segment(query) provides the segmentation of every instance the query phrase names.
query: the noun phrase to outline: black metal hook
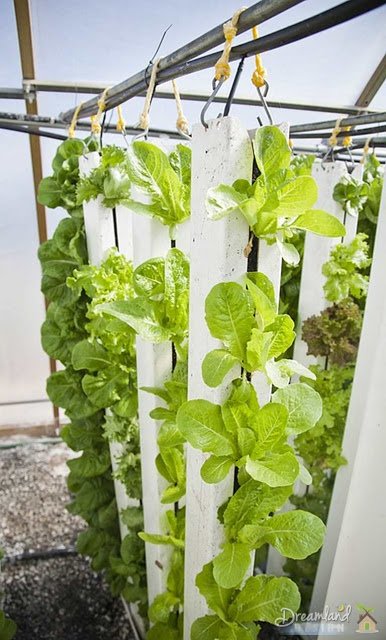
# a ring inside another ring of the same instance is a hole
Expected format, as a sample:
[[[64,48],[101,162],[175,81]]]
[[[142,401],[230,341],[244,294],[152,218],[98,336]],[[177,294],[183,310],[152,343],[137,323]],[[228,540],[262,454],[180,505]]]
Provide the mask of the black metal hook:
[[[212,103],[219,90],[226,79],[227,78],[223,77],[218,81],[214,78],[212,84],[213,91],[211,95],[208,99],[201,112],[200,119],[203,126],[207,129],[208,125],[205,119],[205,116],[208,109]]]
[[[269,85],[267,81],[265,81],[264,88],[264,92],[263,92],[261,87],[257,87],[257,91],[264,110],[267,116],[270,125],[274,124],[273,118],[269,109],[269,107],[265,99],[267,97],[269,89]]]

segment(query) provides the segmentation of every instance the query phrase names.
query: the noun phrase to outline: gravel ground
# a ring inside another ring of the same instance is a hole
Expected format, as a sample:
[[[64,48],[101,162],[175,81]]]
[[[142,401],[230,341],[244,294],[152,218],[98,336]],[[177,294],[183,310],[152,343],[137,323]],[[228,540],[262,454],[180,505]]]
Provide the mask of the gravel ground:
[[[112,598],[100,575],[94,573],[85,559],[77,555],[40,560],[30,560],[5,564],[0,577],[0,590],[4,592],[4,611],[19,625],[15,640],[131,640],[130,628],[120,601]],[[70,455],[66,446],[62,444],[46,445],[34,444],[17,448],[0,450],[0,544],[8,557],[27,552],[74,546],[78,532],[83,528],[82,520],[69,514],[64,508],[70,497],[64,480],[67,472],[66,461]]]

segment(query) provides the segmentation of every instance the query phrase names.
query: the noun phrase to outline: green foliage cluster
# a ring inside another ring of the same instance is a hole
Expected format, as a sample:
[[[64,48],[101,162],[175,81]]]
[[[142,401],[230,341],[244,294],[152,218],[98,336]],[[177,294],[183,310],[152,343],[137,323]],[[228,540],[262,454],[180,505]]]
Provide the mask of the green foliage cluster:
[[[336,218],[324,211],[313,209],[317,199],[317,184],[310,174],[309,164],[311,160],[294,162],[291,167],[291,151],[284,134],[276,126],[265,126],[257,130],[253,144],[256,163],[260,174],[252,185],[246,180],[237,180],[232,186],[223,184],[209,189],[206,200],[206,206],[210,220],[216,220],[239,211],[245,218],[254,235],[259,238],[263,238],[270,244],[276,243],[284,261],[292,265],[299,264],[300,256],[292,239],[297,236],[299,230],[307,230],[320,235],[332,237],[340,237],[345,235],[345,228]]]
[[[38,199],[41,204],[50,208],[63,207],[72,218],[83,219],[83,211],[77,200],[77,187],[79,180],[79,157],[93,151],[98,151],[99,145],[95,138],[91,136],[84,140],[74,139],[69,139],[65,141],[58,147],[52,163],[53,175],[45,178],[41,182],[39,186]]]
[[[340,182],[335,185],[333,193],[334,200],[340,203],[345,213],[357,217],[360,211],[366,203],[368,195],[368,183],[357,180],[351,175],[347,175],[342,178]]]
[[[128,171],[131,182],[141,194],[145,195],[146,201],[135,195],[130,199],[130,208],[138,213],[155,217],[163,224],[169,226],[171,239],[175,236],[176,227],[190,216],[191,164],[191,149],[179,143],[173,152],[168,156],[156,146],[144,141],[136,141],[128,148]]]
[[[322,272],[326,279],[324,286],[325,295],[328,300],[335,303],[339,303],[350,296],[357,299],[361,298],[366,296],[368,287],[368,276],[363,273],[371,263],[369,256],[369,248],[367,243],[365,234],[359,232],[350,244],[339,244],[332,248],[329,261],[323,265]]]
[[[323,403],[323,414],[313,429],[297,437],[294,446],[311,473],[313,480],[312,488],[308,488],[303,496],[290,496],[291,503],[298,508],[307,510],[319,517],[326,524],[336,472],[346,461],[342,454],[342,443],[354,374],[354,365],[343,366],[333,365],[327,371],[316,365],[311,367],[316,376],[316,380],[310,383],[321,396]],[[305,559],[296,561],[288,559],[283,569],[297,582],[302,598],[302,610],[307,611],[311,600],[314,582],[319,561],[320,553],[318,552]]]
[[[313,316],[303,323],[303,337],[308,343],[309,353],[318,356],[328,356],[329,369],[323,369],[320,365],[310,366],[315,375],[315,380],[310,383],[323,399],[323,413],[315,427],[306,433],[298,435],[295,441],[296,450],[309,469],[313,478],[313,485],[301,496],[291,496],[291,502],[298,508],[304,508],[317,515],[326,523],[336,472],[346,461],[342,454],[342,443],[354,374],[356,357],[362,322],[362,311],[354,300],[363,298],[367,295],[368,278],[365,272],[370,265],[369,248],[364,234],[359,233],[348,245],[340,244],[332,248],[329,261],[323,265],[322,271],[326,278],[324,289],[326,298],[335,303],[317,316]],[[295,578],[301,592],[303,610],[308,610],[319,560],[319,552],[304,560],[296,562],[288,560],[285,565],[285,570],[290,576]]]
[[[140,532],[139,536],[146,542],[159,545],[167,545],[171,547],[171,554],[166,581],[166,588],[165,592],[158,594],[150,605],[148,615],[152,626],[147,633],[147,640],[183,640],[183,618],[182,611],[183,607],[184,589],[185,515],[185,507],[174,510],[168,510],[165,515],[165,535],[160,535]]]
[[[331,364],[335,364],[344,365],[355,361],[357,353],[362,323],[362,312],[358,305],[350,299],[347,298],[341,302],[333,305],[324,310],[317,316],[312,316],[303,322],[302,337],[308,346],[308,354],[316,356],[325,356]]]
[[[124,324],[105,317],[94,309],[107,300],[118,300],[134,294],[132,266],[121,256],[111,253],[100,267],[88,266],[82,211],[75,197],[79,180],[79,157],[88,150],[95,150],[94,143],[87,145],[79,140],[69,140],[60,145],[53,162],[54,175],[41,181],[38,200],[50,207],[65,206],[70,216],[60,222],[52,238],[40,247],[39,254],[42,270],[42,290],[49,303],[46,319],[41,329],[42,345],[49,356],[61,362],[65,369],[52,374],[47,381],[47,393],[55,405],[64,408],[71,422],[62,429],[62,436],[68,446],[82,455],[69,460],[68,486],[74,498],[68,507],[70,512],[82,516],[89,528],[80,534],[77,543],[78,551],[92,557],[92,567],[96,570],[103,570],[114,595],[121,593],[129,600],[138,602],[143,613],[146,605],[146,582],[143,544],[136,534],[141,525],[135,525],[121,543],[108,440],[119,440],[123,445],[123,454],[118,466],[117,476],[124,482],[131,497],[140,499],[141,494],[135,366],[134,335]],[[132,507],[138,511],[137,520],[142,509]]]
[[[158,407],[150,413],[150,417],[161,422],[157,440],[159,451],[156,461],[157,470],[168,483],[161,496],[161,504],[177,503],[186,494],[186,479],[184,449],[185,440],[176,426],[177,411],[187,398],[187,361],[179,361],[174,369],[170,380],[165,381],[164,386],[159,388],[149,387],[143,387],[144,390],[157,396],[163,400],[167,407]]]
[[[100,155],[100,161],[97,167],[93,169],[87,177],[84,177],[78,182],[76,190],[76,200],[78,206],[82,206],[83,202],[87,202],[100,196],[102,205],[108,208],[112,208],[119,204],[124,204],[128,202],[130,191],[130,181],[127,174],[127,155],[124,149],[111,145],[102,148]]]
[[[17,626],[14,621],[9,618],[5,615],[4,611],[0,610],[0,636],[1,640],[12,640],[16,634],[17,630]]]
[[[146,141],[134,141],[127,151],[114,146],[107,146],[102,149],[100,163],[88,176],[81,179],[76,190],[76,202],[78,206],[100,196],[103,205],[111,208],[119,204],[129,206],[132,211],[154,217],[163,224],[169,226],[171,237],[174,237],[176,226],[188,218],[190,213],[191,152],[189,147],[178,144],[173,152],[167,155],[158,147]]]
[[[146,532],[138,534],[146,543],[170,545],[172,549],[170,564],[167,568],[166,589],[150,603],[148,614],[152,626],[147,634],[148,640],[162,639],[181,640],[183,631],[184,551],[185,519],[185,508],[178,508],[178,502],[186,493],[186,474],[184,449],[185,439],[176,425],[177,412],[187,397],[187,351],[189,284],[189,261],[178,248],[171,248],[164,258],[153,258],[136,267],[133,276],[134,297],[112,302],[101,303],[95,310],[124,324],[131,332],[135,331],[142,339],[154,343],[171,342],[176,352],[176,362],[170,379],[166,380],[162,387],[144,387],[143,389],[159,398],[163,405],[151,411],[150,416],[159,423],[157,443],[159,451],[155,461],[158,473],[168,482],[161,496],[161,503],[174,505],[174,509],[166,512],[163,535]]]
[[[285,556],[291,558],[304,558],[320,549],[324,534],[324,524],[315,516],[302,510],[275,514],[289,498],[297,477],[308,483],[312,480],[307,470],[297,459],[287,438],[310,430],[322,416],[320,395],[306,383],[288,385],[289,377],[301,367],[293,360],[277,361],[294,341],[293,322],[288,316],[277,314],[275,310],[272,284],[264,275],[248,273],[247,288],[237,283],[220,283],[214,286],[206,300],[206,321],[212,336],[222,341],[223,347],[207,354],[202,365],[203,378],[208,386],[217,387],[227,375],[243,368],[242,376],[231,381],[229,396],[221,406],[202,399],[186,401],[177,412],[177,426],[190,445],[210,455],[201,468],[202,479],[209,483],[217,483],[224,479],[234,467],[237,471],[238,490],[219,510],[218,516],[224,527],[224,540],[221,551],[196,577],[196,585],[214,614],[200,618],[192,624],[191,640],[225,638],[255,639],[259,629],[258,621],[274,622],[282,615],[282,608],[289,607],[296,612],[300,603],[300,595],[296,585],[290,579],[258,576],[244,580],[251,562],[251,552],[269,543]],[[276,375],[280,386],[269,403],[260,407],[254,388],[247,378],[247,373],[264,372],[270,381]],[[303,367],[305,375],[314,376]]]
[[[135,295],[132,299],[121,300],[104,303],[97,307],[98,311],[112,316],[132,329],[143,339],[156,344],[167,341],[173,342],[182,360],[186,359],[186,345],[188,326],[189,273],[189,263],[185,255],[178,248],[171,248],[165,257],[153,258],[138,266],[134,272],[133,283]]]
[[[343,178],[341,182],[336,185],[333,193],[334,199],[342,205],[343,210],[347,213],[358,217],[358,232],[366,234],[370,248],[370,255],[372,255],[374,244],[383,183],[382,170],[380,163],[374,153],[366,155],[364,164],[363,179],[360,181],[350,176]]]
[[[297,322],[300,285],[300,281],[304,248],[305,232],[300,230],[293,234],[291,241],[300,257],[299,261],[296,265],[283,261],[282,266],[280,292],[279,309],[281,313],[287,313],[293,320],[296,326]],[[312,169],[315,159],[315,155],[295,155],[291,161],[290,168],[296,176],[305,175],[312,176]]]
[[[6,616],[5,612],[1,608],[1,603],[0,606],[0,640],[12,640],[15,635],[17,630],[17,626],[15,622]],[[1,561],[4,556],[4,551],[0,546],[0,573],[1,571]],[[0,592],[0,604],[2,599],[3,594],[4,593]]]

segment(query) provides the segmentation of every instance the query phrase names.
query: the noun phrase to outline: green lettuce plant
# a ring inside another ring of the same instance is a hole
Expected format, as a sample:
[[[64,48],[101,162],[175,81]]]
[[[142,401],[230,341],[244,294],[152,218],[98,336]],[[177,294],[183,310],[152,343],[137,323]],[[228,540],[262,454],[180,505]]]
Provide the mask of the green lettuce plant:
[[[327,357],[330,364],[344,365],[355,361],[357,353],[362,324],[362,312],[359,306],[350,298],[346,299],[325,309],[318,315],[314,315],[304,321],[302,331],[302,338],[308,345],[307,353],[311,355]]]
[[[184,591],[184,566],[185,536],[185,507],[167,511],[165,515],[165,528],[166,532],[164,535],[139,532],[139,537],[146,542],[153,544],[169,545],[172,549],[166,582],[166,590],[162,593],[157,595],[149,607],[148,613],[149,619],[152,624],[146,635],[147,640],[158,640],[164,638],[170,640],[183,640],[183,618],[182,614]]]
[[[163,637],[178,640],[182,639],[182,615],[183,603],[185,510],[180,508],[178,502],[186,493],[186,477],[184,447],[185,440],[175,423],[178,408],[187,400],[187,351],[189,284],[189,261],[179,249],[171,248],[164,258],[153,258],[138,266],[133,275],[134,298],[127,296],[126,300],[99,304],[95,311],[126,325],[129,332],[136,332],[142,339],[155,343],[172,342],[176,355],[176,362],[170,379],[166,380],[162,387],[144,387],[143,390],[153,394],[161,400],[163,405],[153,409],[150,415],[153,419],[161,422],[157,440],[159,452],[155,460],[158,473],[166,480],[167,484],[160,498],[163,504],[174,504],[174,512],[168,510],[164,524],[165,534],[161,535],[150,532],[139,532],[140,537],[147,543],[171,545],[172,551],[170,564],[167,568],[166,590],[157,596],[149,606],[148,615],[152,625],[147,634],[148,640]]]
[[[357,217],[367,200],[369,188],[367,183],[357,180],[351,175],[344,176],[334,187],[333,196],[334,200],[342,205],[344,212]]]
[[[91,136],[83,140],[77,139],[69,139],[60,144],[57,150],[52,163],[53,175],[45,178],[40,183],[38,193],[38,200],[41,204],[50,208],[63,207],[72,218],[83,219],[83,212],[77,201],[76,191],[79,180],[79,158],[91,151],[98,151],[99,145],[94,137]]]
[[[377,225],[383,184],[382,168],[374,153],[367,156],[364,165],[364,172],[363,179],[369,186],[368,196],[363,208],[359,211],[358,227],[358,231],[367,234],[370,251],[370,255],[372,255],[374,246]]]
[[[102,148],[100,155],[100,161],[98,167],[94,168],[88,176],[83,178],[78,182],[76,190],[76,200],[79,205],[101,196],[102,205],[108,208],[112,208],[119,204],[125,204],[129,201],[130,187],[130,182],[127,170],[127,155],[124,149],[111,145]]]
[[[121,544],[108,440],[117,440],[123,443],[124,452],[118,466],[117,476],[125,485],[130,497],[141,499],[138,432],[136,421],[136,406],[134,333],[130,341],[126,325],[119,332],[119,323],[94,312],[94,307],[108,300],[120,299],[133,293],[132,268],[123,258],[113,253],[100,268],[88,266],[82,211],[76,196],[79,179],[79,157],[90,150],[96,150],[94,141],[71,140],[61,144],[53,162],[54,176],[43,180],[39,192],[40,201],[50,207],[64,206],[71,217],[60,222],[52,238],[40,247],[39,253],[42,269],[42,290],[49,302],[46,319],[42,327],[42,345],[46,352],[64,365],[64,369],[50,376],[46,384],[49,396],[56,405],[65,409],[71,422],[62,429],[62,437],[73,450],[82,454],[69,462],[68,486],[74,498],[68,508],[72,513],[83,516],[89,528],[80,534],[77,544],[78,551],[91,557],[94,570],[103,570],[114,595],[123,594],[128,600],[138,602],[142,614],[146,613],[146,581],[143,543],[138,539],[137,531],[142,528],[142,521],[131,528],[128,521],[129,533]],[[105,410],[111,406],[113,413],[107,417]],[[133,507],[139,517],[142,509]]]
[[[163,224],[169,227],[171,238],[175,236],[176,227],[190,216],[191,156],[191,152],[189,148],[181,144],[177,145],[175,150],[168,156],[158,147],[145,141],[134,141],[128,149],[128,174],[131,182],[137,189],[137,195],[131,197],[129,205],[132,210],[140,214],[149,215],[156,218]],[[138,196],[142,194],[142,199]]]
[[[165,381],[164,386],[159,388],[149,387],[143,387],[144,390],[157,396],[162,400],[166,406],[158,407],[150,412],[150,416],[155,420],[162,421],[158,434],[157,442],[159,451],[156,461],[157,470],[168,483],[161,496],[161,503],[165,504],[178,502],[186,493],[186,477],[184,447],[185,441],[176,425],[176,418],[178,409],[187,400],[187,363],[183,361],[178,361],[174,369],[171,378]]]
[[[209,217],[212,221],[237,212],[244,216],[254,235],[259,238],[263,238],[270,244],[276,243],[284,260],[290,264],[298,264],[300,257],[298,251],[292,241],[294,234],[301,230],[307,230],[320,235],[332,237],[340,237],[345,235],[345,228],[335,217],[321,210],[313,209],[318,196],[316,181],[309,175],[297,175],[296,169],[291,168],[291,151],[285,136],[276,126],[266,126],[257,130],[253,145],[256,163],[260,174],[251,186],[247,180],[238,180],[231,185],[222,184],[210,189],[205,202]]]
[[[298,477],[309,484],[311,480],[309,473],[298,460],[287,438],[310,430],[320,418],[322,411],[320,395],[303,382],[287,386],[291,374],[299,366],[293,361],[287,361],[283,369],[276,367],[277,360],[290,346],[295,336],[291,319],[276,313],[273,303],[271,282],[261,274],[248,274],[247,289],[236,283],[220,283],[211,290],[206,301],[206,321],[211,334],[223,343],[223,348],[212,351],[204,359],[202,368],[204,381],[214,388],[236,367],[244,372],[231,383],[229,396],[221,406],[201,399],[187,401],[177,412],[177,426],[190,445],[210,455],[201,468],[202,479],[209,483],[217,483],[224,479],[233,468],[237,469],[238,490],[220,509],[218,516],[224,527],[224,539],[221,552],[197,575],[196,584],[214,614],[197,619],[192,626],[191,639],[241,638],[254,639],[259,630],[258,621],[275,622],[280,616],[282,608],[288,607],[296,611],[301,603],[297,586],[287,578],[275,578],[271,576],[255,576],[244,582],[251,563],[251,552],[267,543],[276,547],[280,553],[291,558],[304,558],[318,550],[323,542],[324,525],[315,515],[299,510],[275,515],[287,500]],[[247,378],[247,373],[264,372],[270,380],[268,364],[280,379],[281,386],[273,395],[272,402],[260,407],[253,385]],[[304,369],[307,375],[314,375]]]
[[[370,266],[371,260],[369,257],[369,247],[367,243],[365,234],[359,233],[355,237],[349,244],[339,244],[332,248],[330,255],[330,259],[322,266],[322,272],[326,279],[324,286],[324,290],[326,299],[337,304],[350,296],[357,299],[367,296],[368,283],[369,277],[363,272]]]
[[[336,303],[320,314],[306,320],[303,326],[303,336],[308,343],[309,351],[315,355],[324,355],[328,357],[328,370],[318,365],[310,366],[316,377],[309,384],[321,395],[323,402],[323,413],[316,425],[310,430],[297,436],[295,440],[295,449],[312,474],[313,480],[312,487],[307,487],[304,494],[291,496],[291,503],[298,508],[303,508],[317,515],[326,523],[336,474],[339,468],[347,462],[342,453],[342,443],[354,375],[356,354],[362,322],[362,313],[354,300],[365,298],[367,293],[368,277],[363,272],[370,266],[371,260],[368,256],[369,248],[364,234],[360,233],[348,245],[340,244],[331,249],[330,258],[322,267],[322,271],[326,278],[324,289],[327,300]],[[302,597],[302,610],[307,611],[310,602],[320,554],[316,553],[301,561],[287,560],[284,570],[297,581]]]
[[[101,304],[97,309],[102,313],[112,316],[132,329],[143,339],[155,343],[169,341],[173,343],[182,360],[186,359],[186,346],[188,321],[189,273],[189,263],[185,255],[178,248],[171,248],[165,258],[153,258],[140,265],[134,272],[133,282],[135,298]]]

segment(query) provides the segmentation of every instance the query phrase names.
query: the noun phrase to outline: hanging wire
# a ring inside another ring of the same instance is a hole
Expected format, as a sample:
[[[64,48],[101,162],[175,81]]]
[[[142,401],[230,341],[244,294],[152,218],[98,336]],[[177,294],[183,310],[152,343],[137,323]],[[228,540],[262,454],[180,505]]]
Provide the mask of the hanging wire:
[[[102,120],[100,128],[99,141],[100,147],[102,150],[103,146],[103,138],[105,123],[107,115],[107,114],[106,110],[103,114]]]
[[[226,104],[224,109],[223,116],[225,117],[229,115],[230,111],[234,98],[235,94],[244,66],[245,56],[240,59],[240,60],[232,85]]]

